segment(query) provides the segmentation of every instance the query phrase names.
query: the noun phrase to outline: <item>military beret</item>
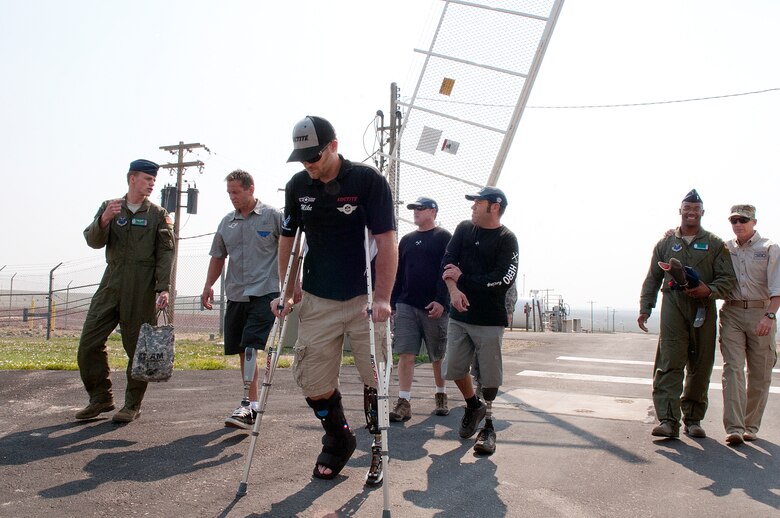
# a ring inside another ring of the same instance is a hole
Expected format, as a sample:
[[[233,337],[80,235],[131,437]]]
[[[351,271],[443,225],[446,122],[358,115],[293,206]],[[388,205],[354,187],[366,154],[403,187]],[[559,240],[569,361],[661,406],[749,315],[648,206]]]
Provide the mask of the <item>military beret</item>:
[[[160,166],[157,164],[151,161],[143,159],[139,159],[131,162],[128,172],[142,172],[150,175],[156,177],[158,170]]]

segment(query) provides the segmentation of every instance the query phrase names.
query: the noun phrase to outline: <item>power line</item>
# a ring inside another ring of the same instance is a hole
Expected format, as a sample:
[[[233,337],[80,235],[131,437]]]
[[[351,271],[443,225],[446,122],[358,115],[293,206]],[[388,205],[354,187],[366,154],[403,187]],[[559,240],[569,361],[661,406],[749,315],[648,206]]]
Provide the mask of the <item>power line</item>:
[[[776,87],[762,90],[735,93],[712,96],[682,99],[640,102],[617,104],[587,105],[567,105],[545,106],[525,106],[529,109],[583,109],[616,108],[658,105],[680,103],[694,102],[719,99],[742,96],[763,94],[778,91],[780,91],[780,87]],[[464,102],[434,98],[419,98],[423,100],[443,103],[500,108],[514,108],[514,106],[508,105],[482,103]]]

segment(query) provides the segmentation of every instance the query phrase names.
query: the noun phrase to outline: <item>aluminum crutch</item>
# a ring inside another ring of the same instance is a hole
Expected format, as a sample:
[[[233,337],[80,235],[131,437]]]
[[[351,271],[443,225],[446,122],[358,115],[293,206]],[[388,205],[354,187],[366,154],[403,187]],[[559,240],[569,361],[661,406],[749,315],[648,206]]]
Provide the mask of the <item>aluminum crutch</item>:
[[[241,497],[247,494],[247,483],[261,423],[265,410],[268,396],[284,340],[288,315],[284,317],[276,317],[267,341],[267,348],[266,366],[261,391],[259,398],[257,415],[252,429],[249,449],[243,473],[236,496]],[[298,263],[303,255],[305,239],[299,227],[296,233],[281,290],[280,301],[277,309],[281,312],[284,308],[284,298],[288,285],[293,264],[297,259]],[[299,240],[301,245],[299,253],[298,248]],[[301,272],[299,267],[296,272]],[[246,352],[251,350],[246,348]]]

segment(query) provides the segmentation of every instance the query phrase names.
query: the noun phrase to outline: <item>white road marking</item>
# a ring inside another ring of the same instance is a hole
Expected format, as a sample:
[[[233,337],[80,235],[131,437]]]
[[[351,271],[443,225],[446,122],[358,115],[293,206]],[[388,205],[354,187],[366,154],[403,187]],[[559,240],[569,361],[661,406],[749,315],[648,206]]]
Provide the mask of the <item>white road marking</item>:
[[[647,361],[614,359],[592,358],[583,357],[565,356],[558,356],[556,360],[573,361],[584,362],[603,363],[612,364],[635,365],[645,365],[652,366],[654,362]]]
[[[594,358],[567,356],[558,356],[556,360],[600,363],[630,365],[640,365],[653,366],[653,362],[648,361],[630,360]],[[716,365],[712,368],[715,370],[721,370],[723,369],[722,365]],[[771,372],[776,373],[780,373],[780,368],[776,368]]]
[[[525,370],[517,373],[518,376],[535,377],[553,379],[561,379],[575,381],[584,381],[614,383],[618,383],[648,385],[652,385],[652,378],[625,377],[583,374],[543,371]],[[721,383],[710,383],[709,388],[712,390],[722,390]],[[780,387],[770,387],[769,393],[780,393]]]
[[[498,396],[496,400],[500,407],[504,404],[519,405],[526,411],[571,415],[583,417],[649,422],[654,422],[655,418],[652,412],[652,403],[651,399],[601,396],[587,394],[555,392],[529,389],[514,389]]]

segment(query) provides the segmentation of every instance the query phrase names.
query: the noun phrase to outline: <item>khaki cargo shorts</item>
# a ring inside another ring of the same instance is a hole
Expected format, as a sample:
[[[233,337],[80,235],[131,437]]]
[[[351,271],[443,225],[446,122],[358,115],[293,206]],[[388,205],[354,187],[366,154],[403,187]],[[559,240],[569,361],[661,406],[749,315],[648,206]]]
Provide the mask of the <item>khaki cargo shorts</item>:
[[[348,338],[360,378],[365,385],[378,388],[371,359],[368,319],[362,314],[367,302],[367,295],[358,296],[346,301],[329,300],[304,292],[299,313],[299,325],[298,336],[294,349],[293,376],[306,397],[320,396],[338,388],[344,338]],[[386,323],[375,323],[375,344],[376,358],[378,362],[386,361]]]

